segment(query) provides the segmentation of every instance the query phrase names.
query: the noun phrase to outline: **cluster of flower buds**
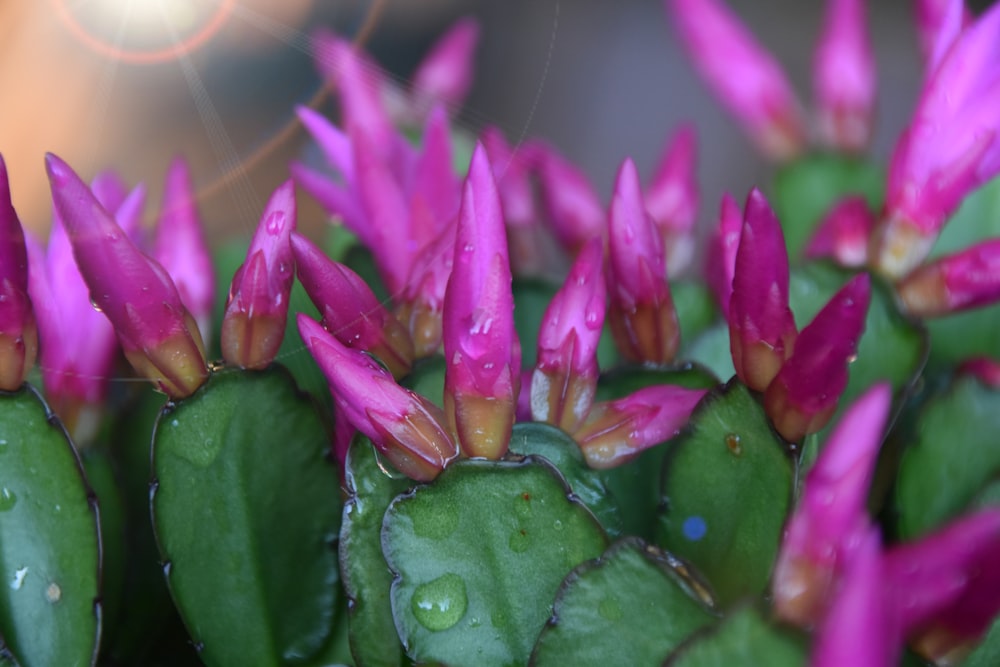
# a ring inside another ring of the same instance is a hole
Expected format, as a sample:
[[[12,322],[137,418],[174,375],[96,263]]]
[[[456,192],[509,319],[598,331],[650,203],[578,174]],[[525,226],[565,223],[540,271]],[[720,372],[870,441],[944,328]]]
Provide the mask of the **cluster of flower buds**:
[[[988,509],[967,516],[915,542],[882,549],[880,536],[866,510],[869,490],[891,404],[891,390],[882,383],[869,390],[844,413],[804,481],[800,502],[788,523],[771,584],[775,610],[780,618],[805,627],[819,626],[813,664],[895,664],[897,648],[906,639],[924,656],[941,664],[954,664],[983,634],[1000,608],[996,563],[1000,553],[1000,509]],[[844,643],[845,635],[857,640]]]
[[[807,145],[807,122],[801,105],[781,66],[721,0],[666,0],[667,11],[676,25],[681,42],[707,85],[740,124],[756,146],[765,156],[778,161],[787,161],[801,154]],[[875,104],[876,75],[863,0],[827,0],[823,32],[817,42],[813,65],[814,96],[816,108],[816,127],[823,144],[837,150],[853,153],[863,151],[870,142]]]
[[[790,442],[800,442],[804,436],[821,430],[833,415],[848,378],[848,365],[855,357],[859,340],[864,328],[870,297],[870,278],[864,273],[857,275],[838,291],[808,325],[799,332],[789,306],[789,269],[787,252],[779,222],[762,194],[754,189],[747,199],[735,257],[731,251],[734,220],[732,205],[724,202],[719,239],[731,238],[718,244],[724,257],[731,257],[732,265],[720,269],[732,277],[728,311],[731,352],[736,373],[749,388],[764,393],[764,407],[778,432]],[[726,289],[716,296],[724,301]]]
[[[34,314],[28,294],[28,260],[24,236],[20,221],[11,203],[10,188],[5,164],[0,156],[0,391],[16,391],[21,386],[34,363],[38,346],[38,337]]]

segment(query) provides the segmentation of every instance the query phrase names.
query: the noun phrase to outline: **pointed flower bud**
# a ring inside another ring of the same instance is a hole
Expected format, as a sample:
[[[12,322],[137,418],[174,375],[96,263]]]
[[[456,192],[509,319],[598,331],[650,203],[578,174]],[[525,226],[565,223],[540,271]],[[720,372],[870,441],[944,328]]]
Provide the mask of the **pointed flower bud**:
[[[300,235],[293,232],[290,238],[298,277],[308,295],[320,312],[323,326],[344,345],[371,353],[384,363],[395,378],[407,375],[412,368],[413,346],[408,334],[399,322],[388,312],[362,278],[347,267],[328,259],[322,250]]]
[[[534,151],[523,147],[513,147],[509,144],[499,128],[490,126],[484,130],[480,139],[490,159],[500,196],[506,223],[511,227],[527,226],[535,223],[537,216],[535,209],[535,200],[530,177],[531,164],[529,159]]]
[[[1000,116],[995,112],[1000,105],[1000,5],[994,5],[952,41],[927,76],[913,118],[896,145],[890,162],[884,217],[876,241],[875,261],[878,268],[891,277],[899,278],[907,274],[927,256],[942,227],[968,194],[1000,172]]]
[[[411,235],[423,243],[437,235],[456,215],[460,203],[461,183],[454,171],[449,120],[443,107],[437,106],[431,111],[424,129],[422,146],[415,165],[410,195],[410,215],[414,228]],[[421,223],[426,223],[426,228],[420,228]]]
[[[605,214],[598,195],[583,172],[551,147],[540,143],[532,147],[539,181],[541,198],[546,216],[560,244],[571,254],[575,254],[581,246],[592,238],[604,238],[606,233]]]
[[[921,317],[935,317],[991,304],[1000,299],[1000,239],[993,239],[973,246],[961,252],[944,257],[919,267],[898,285],[898,293],[909,313]]]
[[[891,390],[887,384],[877,384],[847,409],[825,444],[817,460],[806,476],[799,502],[787,525],[772,579],[772,589],[775,611],[780,618],[809,628],[822,618],[836,579],[863,543],[870,524],[865,508],[870,484],[891,401]]]
[[[371,62],[348,41],[328,32],[319,32],[314,36],[313,43],[316,55],[316,64],[321,73],[335,88],[339,96],[344,120],[348,133],[352,138],[363,133],[372,143],[372,147],[382,159],[387,159],[395,149],[397,140],[388,114],[382,103],[381,94],[383,76],[377,65]]]
[[[445,377],[445,412],[465,454],[496,459],[506,453],[514,420],[520,374],[520,354],[514,325],[510,267],[503,219],[498,194],[485,150],[477,144],[465,184],[455,241],[454,265],[445,296],[443,328],[444,355],[447,362]]]
[[[750,194],[745,206],[744,217],[736,259],[729,310],[730,346],[736,373],[747,386],[756,391],[764,391],[777,374],[786,359],[791,356],[797,335],[797,330],[789,305],[789,264],[783,235],[779,222],[762,193],[755,188]]]
[[[820,223],[804,251],[807,258],[831,258],[842,266],[859,269],[867,264],[869,242],[875,226],[875,216],[862,196],[850,196],[837,203]]]
[[[765,392],[764,406],[777,431],[789,442],[800,442],[806,435],[820,431],[831,419],[848,381],[848,366],[855,357],[859,340],[863,331],[870,299],[870,277],[866,274],[859,274],[834,295],[809,325],[801,331],[796,341],[795,348]]]
[[[106,211],[113,214],[116,222],[134,244],[145,253],[149,251],[149,241],[142,217],[146,199],[146,189],[141,183],[130,191],[121,176],[112,170],[106,170],[99,173],[91,182],[91,190],[99,203]]]
[[[589,412],[596,390],[599,372],[596,353],[604,322],[607,294],[602,268],[603,248],[600,239],[592,239],[581,251],[561,288],[553,298],[543,316],[538,338],[537,362],[530,384],[531,415],[534,420],[549,422],[570,433],[575,431]]]
[[[804,123],[797,99],[781,67],[731,11],[720,0],[666,0],[665,4],[675,24],[682,44],[705,83],[742,126],[747,134],[765,156],[778,161],[786,161],[801,153],[805,145]]]
[[[644,450],[673,438],[689,420],[692,412],[707,391],[667,385],[644,387],[623,399],[598,403],[593,406],[585,422],[573,435],[579,444],[589,466],[598,469],[612,468],[628,462]]]
[[[706,275],[705,279],[713,293],[725,318],[728,320],[737,252],[739,245],[743,221],[743,215],[733,196],[725,193],[720,204],[719,222],[710,239],[707,250]]]
[[[697,165],[697,139],[693,124],[684,124],[675,131],[665,149],[653,180],[645,194],[645,206],[661,235],[665,249],[666,265],[669,277],[673,278],[685,270],[693,258],[695,241],[693,233],[698,204]]]
[[[879,589],[883,579],[883,570],[878,529],[870,527],[859,536],[859,542],[832,596],[829,610],[820,624],[814,644],[810,666],[815,667],[841,667],[845,665],[860,667],[880,667],[896,664],[897,643],[891,632],[887,609]]]
[[[445,427],[443,412],[426,399],[396,384],[390,373],[363,352],[345,347],[318,324],[303,314],[298,314],[297,323],[303,340],[328,380],[340,414],[355,428],[370,439],[377,448],[401,472],[418,481],[429,481],[435,478],[448,463],[459,455],[458,447]]]
[[[38,335],[34,312],[28,293],[29,267],[24,235],[20,221],[12,205],[7,171],[2,156],[0,156],[0,391],[16,391],[22,385],[36,358],[38,343]]]
[[[617,346],[623,357],[632,362],[662,365],[674,360],[680,341],[680,331],[667,280],[662,238],[645,208],[635,164],[628,158],[619,169],[609,215],[609,264],[608,268],[610,301],[609,321]]]
[[[876,70],[870,37],[868,33],[865,0],[827,0],[822,33],[814,55],[813,68],[814,91],[820,133],[824,142],[833,149],[853,153],[863,152],[868,146],[871,137],[877,89]]]
[[[1000,560],[1000,509],[990,508],[957,520],[916,542],[900,545],[889,551],[885,557],[883,589],[887,602],[896,615],[901,636],[909,638],[920,634],[917,649],[938,664],[958,664],[960,659],[945,663],[938,661],[953,652],[960,652],[984,633],[1000,609],[1000,570],[996,567]]]
[[[443,314],[446,291],[453,266],[456,223],[447,227],[417,255],[403,292],[395,297],[398,302],[396,317],[407,329],[413,342],[415,358],[419,359],[435,354],[441,346],[443,338]]]
[[[921,53],[931,67],[944,54],[938,53],[938,44],[941,43],[941,51],[949,44],[955,33],[969,24],[973,17],[965,5],[964,0],[913,0],[912,4]]]
[[[154,382],[172,398],[183,398],[194,392],[207,378],[204,346],[196,324],[183,305],[176,288],[164,269],[139,251],[95,198],[90,190],[62,160],[49,153],[45,160],[57,211],[66,228],[80,272],[88,286],[91,300],[112,323],[127,359],[139,373]]]
[[[296,227],[296,207],[293,181],[286,181],[272,195],[266,206],[244,262],[233,277],[226,306],[220,335],[222,355],[226,362],[243,368],[262,369],[271,363],[277,354],[283,339],[288,313],[290,292],[294,275],[294,261],[289,237]]]
[[[182,302],[196,320],[203,340],[210,340],[215,290],[215,279],[211,256],[195,202],[196,198],[187,163],[178,157],[171,165],[168,171],[154,243],[153,256],[168,272],[178,289]]]
[[[473,18],[464,18],[456,22],[434,45],[417,68],[413,77],[413,105],[420,116],[420,109],[425,112],[436,104],[442,104],[447,108],[455,110],[462,105],[472,84],[473,78],[473,60],[479,37],[479,23]]]
[[[961,363],[958,369],[959,374],[973,375],[982,385],[995,389],[1000,389],[1000,362],[987,357],[974,357]]]

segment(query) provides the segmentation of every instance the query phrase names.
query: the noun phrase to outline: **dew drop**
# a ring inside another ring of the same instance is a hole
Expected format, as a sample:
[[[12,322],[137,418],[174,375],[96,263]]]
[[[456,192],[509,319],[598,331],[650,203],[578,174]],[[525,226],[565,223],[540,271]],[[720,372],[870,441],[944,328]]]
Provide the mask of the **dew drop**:
[[[21,589],[25,578],[28,573],[28,567],[23,567],[16,570],[10,584],[10,588],[16,591]]]
[[[50,583],[45,592],[46,600],[50,603],[54,604],[60,601],[61,597],[61,589],[57,583],[53,582]]]
[[[13,509],[17,502],[17,498],[14,492],[4,486],[0,491],[0,512],[4,512]]]
[[[558,519],[554,521],[553,526],[554,530],[559,531],[563,530],[563,525],[562,521]]]
[[[614,621],[620,620],[623,616],[623,612],[619,603],[615,598],[609,597],[602,599],[598,606],[598,612],[605,620]]]
[[[162,570],[165,577],[169,579],[172,569],[172,561],[167,561],[162,564]]]
[[[725,436],[725,443],[729,451],[735,456],[739,457],[742,453],[741,437],[738,434],[730,433]]]
[[[95,311],[99,313],[103,312],[102,309],[95,300],[91,297],[90,300],[91,305]]]
[[[412,610],[419,623],[429,630],[436,632],[446,630],[457,624],[466,613],[468,602],[465,582],[460,576],[450,573],[417,587],[412,597]]]

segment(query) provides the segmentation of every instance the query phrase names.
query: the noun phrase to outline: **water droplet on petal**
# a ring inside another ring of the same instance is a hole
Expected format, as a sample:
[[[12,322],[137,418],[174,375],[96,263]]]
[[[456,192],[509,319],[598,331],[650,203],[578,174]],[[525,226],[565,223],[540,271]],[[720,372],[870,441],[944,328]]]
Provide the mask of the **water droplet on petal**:
[[[458,575],[449,573],[417,587],[412,597],[412,610],[419,623],[429,630],[437,632],[449,629],[459,622],[466,613],[468,602],[465,581]]]

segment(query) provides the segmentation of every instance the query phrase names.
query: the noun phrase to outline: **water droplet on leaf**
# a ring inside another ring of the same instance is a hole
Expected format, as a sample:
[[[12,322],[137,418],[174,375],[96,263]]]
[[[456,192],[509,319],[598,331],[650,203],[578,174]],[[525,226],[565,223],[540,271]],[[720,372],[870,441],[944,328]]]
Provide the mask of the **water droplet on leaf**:
[[[429,630],[437,632],[449,629],[459,622],[466,612],[468,603],[465,581],[458,575],[449,573],[417,587],[412,597],[412,610],[419,623]]]
[[[16,493],[5,487],[0,490],[0,511],[9,511],[15,507],[17,500]]]
[[[739,457],[742,453],[741,437],[738,434],[730,433],[725,436],[725,443],[730,452],[735,456]]]

